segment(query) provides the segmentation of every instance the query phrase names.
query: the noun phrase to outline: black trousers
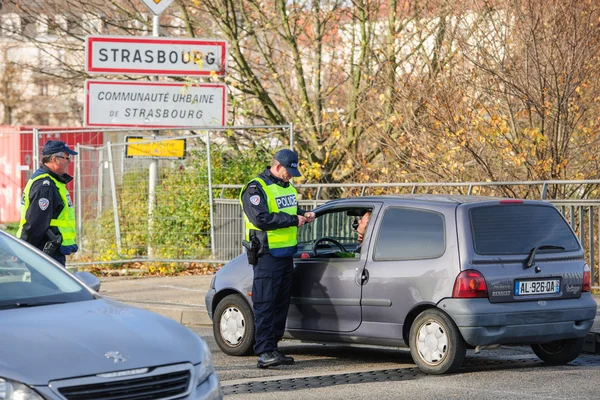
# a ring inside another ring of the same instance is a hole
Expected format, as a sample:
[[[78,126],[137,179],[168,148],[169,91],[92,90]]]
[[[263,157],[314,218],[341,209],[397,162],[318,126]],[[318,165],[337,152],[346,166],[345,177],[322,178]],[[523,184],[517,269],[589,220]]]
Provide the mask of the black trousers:
[[[264,254],[259,257],[257,264],[254,268],[254,275],[252,293],[255,329],[255,338],[254,353],[259,355],[265,352],[272,351],[277,348],[277,341],[283,336],[291,297],[291,290],[293,274],[293,257],[277,258],[269,254]]]
[[[64,266],[66,265],[66,256],[62,254],[61,254],[59,250],[57,250],[51,257],[57,261]]]

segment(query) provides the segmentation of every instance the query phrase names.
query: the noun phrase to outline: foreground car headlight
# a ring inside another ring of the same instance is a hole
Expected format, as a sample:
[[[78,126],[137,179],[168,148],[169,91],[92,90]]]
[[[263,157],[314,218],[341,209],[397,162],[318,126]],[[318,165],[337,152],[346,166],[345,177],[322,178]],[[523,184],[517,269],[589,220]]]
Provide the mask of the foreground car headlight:
[[[27,386],[18,382],[2,378],[0,378],[0,400],[42,400],[44,399],[34,391]]]
[[[213,359],[210,350],[205,341],[201,340],[201,346],[202,350],[201,359],[200,363],[195,366],[197,379],[196,384],[197,386],[205,382],[214,371]]]

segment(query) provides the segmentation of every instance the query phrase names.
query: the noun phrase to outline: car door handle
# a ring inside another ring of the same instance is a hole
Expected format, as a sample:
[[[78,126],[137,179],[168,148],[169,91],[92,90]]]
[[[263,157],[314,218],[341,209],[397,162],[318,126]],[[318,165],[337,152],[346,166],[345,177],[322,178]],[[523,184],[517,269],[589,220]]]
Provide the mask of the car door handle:
[[[355,283],[359,286],[363,286],[364,285],[368,282],[369,278],[369,273],[367,269],[365,269],[361,270],[357,268],[356,271],[355,279]]]
[[[361,285],[365,285],[368,282],[369,278],[369,273],[367,269],[364,269],[362,273],[361,280]]]
[[[359,286],[363,285],[362,284],[362,273],[363,271],[358,268],[356,268],[355,281],[355,283]]]

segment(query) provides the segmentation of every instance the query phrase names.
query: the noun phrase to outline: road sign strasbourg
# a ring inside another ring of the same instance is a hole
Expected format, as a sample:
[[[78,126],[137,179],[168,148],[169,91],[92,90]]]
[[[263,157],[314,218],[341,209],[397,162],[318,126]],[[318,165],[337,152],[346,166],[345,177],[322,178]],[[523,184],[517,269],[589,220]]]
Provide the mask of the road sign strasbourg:
[[[208,76],[212,74],[219,76],[225,76],[227,59],[227,42],[223,40],[149,37],[91,36],[87,36],[86,41],[86,72],[93,74],[131,74],[181,76]]]
[[[221,127],[225,125],[226,105],[226,88],[224,84],[218,83],[185,85],[186,83],[168,82],[110,81],[86,80],[85,89],[86,98],[84,116],[86,126],[121,127],[149,127],[153,128],[194,126],[199,127]]]

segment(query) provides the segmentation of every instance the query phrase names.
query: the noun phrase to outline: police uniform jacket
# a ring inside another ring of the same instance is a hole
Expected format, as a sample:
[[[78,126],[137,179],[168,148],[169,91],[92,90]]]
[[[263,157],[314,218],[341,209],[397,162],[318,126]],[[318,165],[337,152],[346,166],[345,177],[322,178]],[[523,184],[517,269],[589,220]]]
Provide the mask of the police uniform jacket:
[[[298,225],[298,215],[304,215],[307,211],[297,208],[297,215],[292,215],[283,212],[275,213],[270,213],[268,207],[267,196],[259,182],[251,181],[247,186],[241,197],[244,212],[251,223],[262,231],[251,231],[251,239],[255,238],[260,244],[259,254],[269,253],[266,231],[280,229]],[[272,183],[283,187],[287,187],[291,184],[282,180],[271,174],[269,165],[258,177],[262,179],[266,184]],[[254,196],[259,196],[260,202],[251,202],[250,198]]]
[[[57,218],[65,206],[57,188],[53,180],[41,178],[33,183],[30,190],[30,204],[26,214],[26,222],[23,226],[21,234],[21,238],[36,247],[42,250],[48,239],[44,234],[50,226],[50,220]],[[58,175],[52,171],[46,166],[42,165],[31,177],[32,178],[42,174],[48,174],[60,182],[67,184],[73,179],[69,174]],[[52,231],[56,234],[60,233],[57,227],[51,227]]]

